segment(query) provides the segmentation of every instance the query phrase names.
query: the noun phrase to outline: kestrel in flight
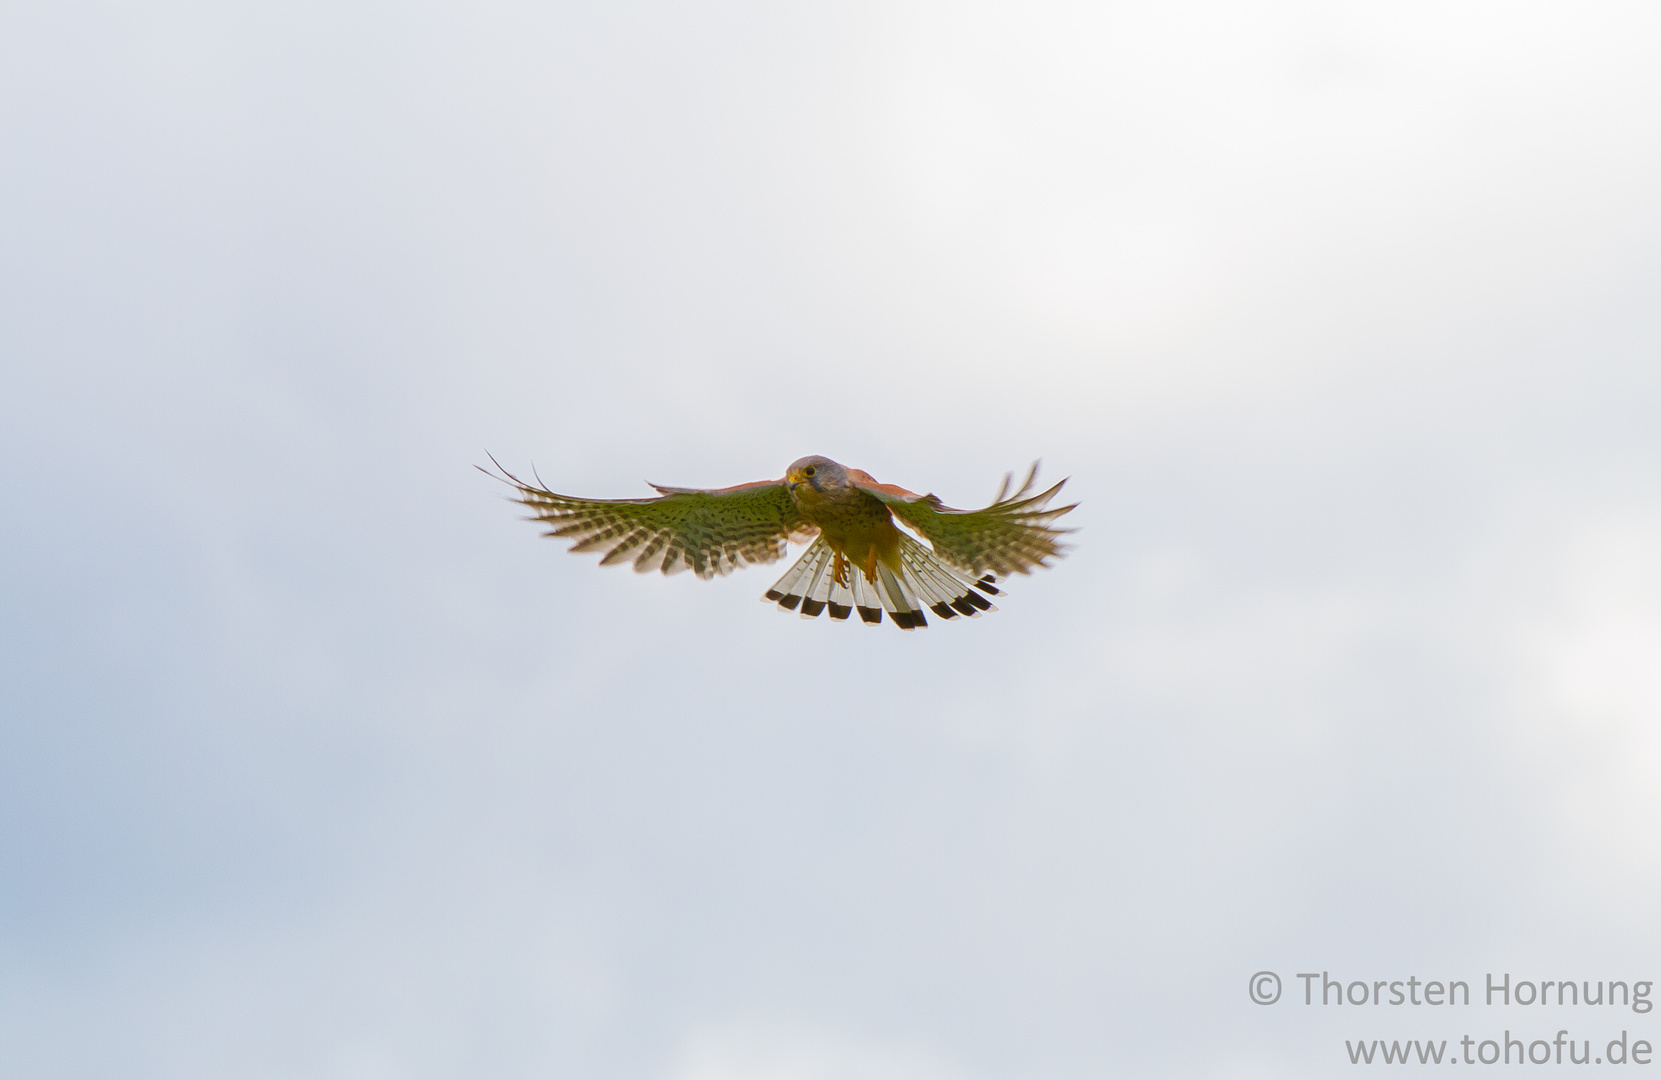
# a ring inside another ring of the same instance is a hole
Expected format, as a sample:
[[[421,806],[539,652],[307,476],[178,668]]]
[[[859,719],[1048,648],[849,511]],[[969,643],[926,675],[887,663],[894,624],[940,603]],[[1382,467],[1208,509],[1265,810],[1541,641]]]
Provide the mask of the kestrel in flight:
[[[496,465],[534,519],[552,526],[545,536],[573,538],[572,552],[605,551],[601,566],[630,560],[638,573],[660,568],[666,576],[689,568],[706,580],[749,564],[774,563],[786,554],[788,540],[814,542],[762,598],[812,619],[828,609],[832,620],[845,621],[856,609],[865,625],[880,624],[884,610],[903,631],[927,626],[925,608],[948,620],[997,610],[982,594],[1002,595],[995,576],[1029,572],[1064,551],[1052,522],[1075,507],[1045,508],[1066,481],[1031,495],[1037,464],[1012,494],[1008,475],[991,505],[973,512],[946,507],[936,496],[917,494],[818,455],[794,461],[783,478],[709,490],[651,485],[661,494],[654,498],[604,500],[572,498],[523,481]],[[896,526],[896,519],[928,541],[927,546]]]

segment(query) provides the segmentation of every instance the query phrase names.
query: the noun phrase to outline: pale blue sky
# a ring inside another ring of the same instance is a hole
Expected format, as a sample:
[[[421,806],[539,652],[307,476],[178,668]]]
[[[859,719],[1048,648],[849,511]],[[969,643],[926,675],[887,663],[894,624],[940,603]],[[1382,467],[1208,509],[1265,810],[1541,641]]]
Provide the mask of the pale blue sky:
[[[1661,18],[1650,4],[233,5],[0,4],[0,985],[0,1077],[383,1080],[555,1076],[665,1080],[1067,1080],[1094,1076],[1322,1077],[1346,1067],[1345,1038],[1661,1037],[1652,1013],[1304,1009],[1293,977],[1647,979],[1661,974],[1661,611]],[[910,635],[785,617],[756,601],[776,569],[716,581],[634,576],[540,539],[474,466],[489,452],[569,493],[608,497],[768,478],[813,452],[969,506],[1034,457],[1071,484],[1078,548],[1053,570],[1013,582],[996,616]],[[1288,998],[1261,1008],[1245,992],[1255,970],[1280,971]]]

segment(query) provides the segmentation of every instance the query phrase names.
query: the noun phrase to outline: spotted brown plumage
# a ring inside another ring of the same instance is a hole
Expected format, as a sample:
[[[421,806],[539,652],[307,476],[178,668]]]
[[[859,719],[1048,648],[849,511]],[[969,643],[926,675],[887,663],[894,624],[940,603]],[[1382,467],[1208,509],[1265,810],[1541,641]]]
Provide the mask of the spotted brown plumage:
[[[926,608],[947,621],[997,610],[984,595],[1003,595],[996,576],[1029,572],[1064,552],[1054,521],[1076,506],[1046,508],[1065,481],[1032,495],[1037,463],[1012,496],[1008,475],[991,505],[970,512],[945,506],[935,495],[920,495],[815,455],[794,462],[782,479],[711,490],[650,485],[661,494],[654,498],[603,500],[574,498],[519,479],[497,465],[499,477],[514,487],[517,500],[531,509],[531,518],[551,526],[545,535],[573,539],[572,552],[603,551],[602,565],[631,561],[637,571],[659,570],[668,575],[688,568],[705,579],[751,564],[775,562],[785,554],[789,540],[814,541],[763,598],[811,619],[828,610],[833,621],[846,621],[855,611],[866,625],[880,624],[884,610],[902,630],[927,627]],[[896,519],[929,542],[925,544],[897,527]]]
[[[1050,529],[1049,524],[1072,509],[1073,505],[1051,510],[1045,508],[1066,481],[1062,480],[1043,492],[1030,495],[1037,473],[1036,461],[1019,489],[1012,495],[1008,492],[1014,474],[1007,474],[991,506],[970,512],[945,506],[935,495],[918,495],[892,485],[877,484],[860,472],[856,486],[880,500],[887,509],[929,541],[935,554],[957,567],[976,575],[988,570],[997,574],[1026,573],[1062,553],[1059,538],[1066,530]]]

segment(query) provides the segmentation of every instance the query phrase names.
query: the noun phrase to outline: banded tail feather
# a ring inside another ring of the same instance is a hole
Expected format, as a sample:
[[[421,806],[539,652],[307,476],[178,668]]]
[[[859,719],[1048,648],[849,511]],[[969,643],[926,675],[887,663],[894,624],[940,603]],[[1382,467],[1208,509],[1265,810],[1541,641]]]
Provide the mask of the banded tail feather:
[[[762,598],[787,611],[799,611],[803,618],[815,618],[828,609],[833,620],[844,621],[855,611],[865,625],[879,625],[885,610],[897,627],[906,630],[928,627],[927,610],[946,620],[978,616],[998,609],[980,593],[1003,595],[992,573],[973,578],[940,559],[930,548],[906,534],[900,533],[900,572],[878,563],[875,581],[868,581],[859,569],[845,562],[847,583],[836,581],[836,554],[824,538],[819,537]]]

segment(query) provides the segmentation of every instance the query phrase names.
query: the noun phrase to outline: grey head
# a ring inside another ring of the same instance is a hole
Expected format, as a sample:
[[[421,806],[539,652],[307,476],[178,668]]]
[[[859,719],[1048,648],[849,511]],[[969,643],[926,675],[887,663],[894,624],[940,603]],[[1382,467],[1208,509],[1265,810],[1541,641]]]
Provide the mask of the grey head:
[[[791,464],[786,473],[785,481],[792,494],[799,497],[808,489],[819,496],[839,494],[849,488],[848,471],[840,464],[826,457],[814,455],[801,458]]]

